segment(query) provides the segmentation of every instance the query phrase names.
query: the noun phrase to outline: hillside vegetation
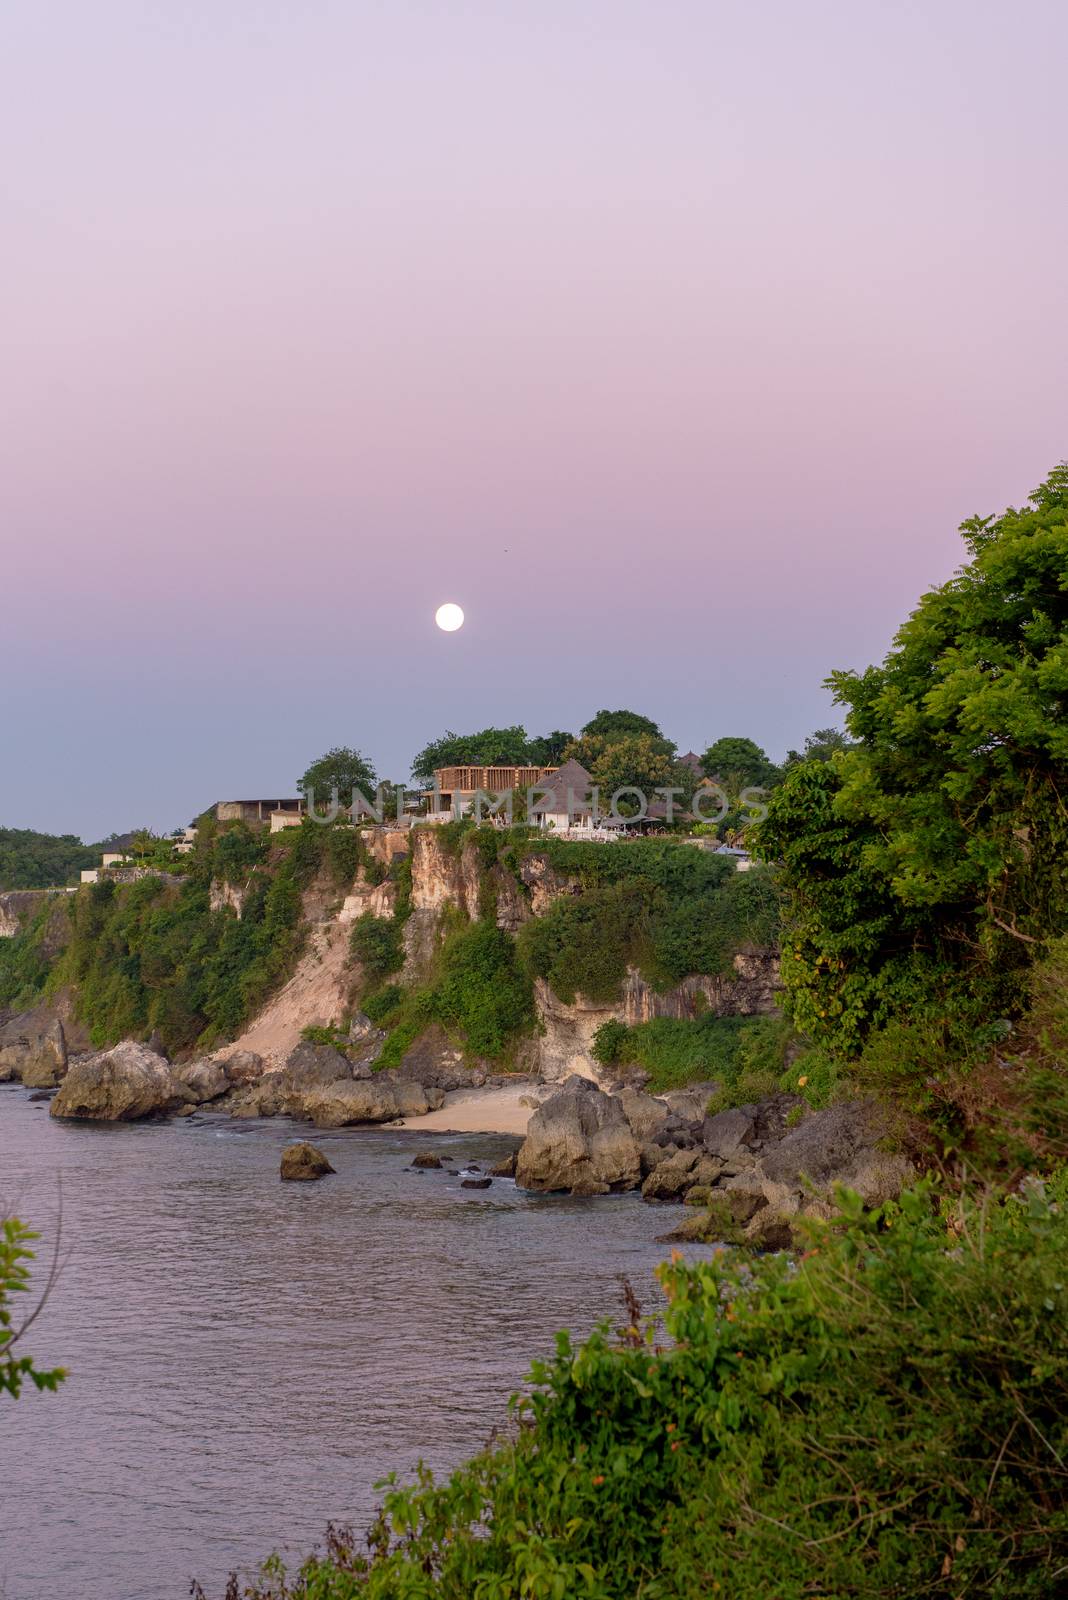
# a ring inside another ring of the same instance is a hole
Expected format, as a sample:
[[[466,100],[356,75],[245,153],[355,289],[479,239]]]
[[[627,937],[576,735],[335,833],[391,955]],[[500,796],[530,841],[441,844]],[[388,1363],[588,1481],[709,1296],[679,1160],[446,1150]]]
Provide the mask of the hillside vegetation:
[[[105,880],[84,888],[60,909],[70,918],[58,954],[43,943],[56,912],[42,909],[15,938],[0,941],[0,1004],[27,1006],[63,985],[73,985],[78,1012],[97,1046],[155,1033],[171,1053],[203,1048],[234,1036],[291,970],[305,938],[300,891],[324,873],[342,889],[354,876],[362,849],[356,831],[311,824],[275,838],[236,823],[221,829],[205,820],[194,852],[178,860],[175,871],[126,884]],[[211,883],[240,887],[244,900],[240,920],[226,905],[212,909]]]
[[[81,871],[99,863],[101,845],[85,845],[74,835],[57,836],[26,829],[0,828],[0,891],[64,886],[77,880]]]
[[[442,921],[443,939],[429,967],[413,985],[397,979],[405,959],[403,928],[410,911],[408,867],[402,872],[395,918],[365,916],[354,926],[352,948],[362,970],[361,1008],[389,1034],[380,1062],[394,1066],[425,1028],[435,1022],[472,1055],[505,1064],[536,1025],[533,980],[543,977],[565,1004],[578,996],[608,1004],[619,1001],[628,967],[637,968],[657,990],[667,990],[688,974],[727,974],[738,950],[774,947],[777,935],[777,899],[772,872],[738,873],[723,859],[667,839],[603,845],[548,839],[523,828],[503,832],[461,821],[434,829],[437,844],[477,868],[479,917],[474,921],[452,908]],[[569,887],[513,936],[496,927],[497,901],[507,881],[513,895],[528,895],[523,866],[534,855]],[[717,1045],[739,1032],[728,1022],[715,1046],[713,1029],[703,1028],[692,1056],[692,1074],[705,1077],[718,1059]]]

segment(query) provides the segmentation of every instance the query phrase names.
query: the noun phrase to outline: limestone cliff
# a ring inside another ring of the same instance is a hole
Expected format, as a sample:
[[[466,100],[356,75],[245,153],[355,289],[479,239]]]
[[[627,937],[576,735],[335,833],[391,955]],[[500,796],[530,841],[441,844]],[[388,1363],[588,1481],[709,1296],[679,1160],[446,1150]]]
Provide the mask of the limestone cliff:
[[[592,1003],[579,994],[573,1004],[562,1003],[543,979],[535,983],[535,998],[540,1030],[525,1054],[525,1063],[547,1081],[557,1081],[575,1073],[599,1080],[603,1073],[591,1055],[594,1034],[605,1023],[613,1019],[631,1025],[662,1017],[684,1019],[709,1011],[718,1016],[775,1014],[780,971],[776,953],[770,951],[736,955],[730,973],[718,976],[696,975],[665,991],[657,992],[633,969],[628,970],[619,1003]]]
[[[523,1064],[551,1082],[576,1072],[596,1079],[600,1070],[591,1055],[592,1038],[605,1022],[615,1019],[631,1025],[657,1017],[688,1018],[707,1010],[718,1016],[775,1014],[780,966],[776,952],[759,950],[734,956],[731,972],[718,976],[696,975],[664,992],[658,992],[633,969],[628,972],[619,1002],[609,1004],[588,1002],[580,994],[570,1006],[559,1000],[543,980],[534,985],[539,1032],[523,1052]],[[560,896],[581,893],[580,883],[555,869],[545,853],[535,851],[521,859],[518,879],[499,865],[484,873],[476,839],[468,837],[459,851],[433,828],[422,828],[412,833],[412,910],[405,929],[406,962],[401,981],[409,985],[423,978],[441,937],[443,912],[450,907],[473,919],[479,915],[487,893],[492,899],[498,926],[512,934],[533,917],[542,916]]]

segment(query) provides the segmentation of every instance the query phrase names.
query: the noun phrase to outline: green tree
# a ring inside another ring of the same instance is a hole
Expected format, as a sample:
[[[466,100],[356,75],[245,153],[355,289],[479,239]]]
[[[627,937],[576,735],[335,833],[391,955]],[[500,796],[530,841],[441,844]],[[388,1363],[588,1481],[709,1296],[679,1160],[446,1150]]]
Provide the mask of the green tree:
[[[490,727],[471,734],[457,734],[448,730],[440,739],[431,742],[413,758],[412,776],[423,784],[431,782],[435,770],[443,767],[461,765],[483,766],[536,764],[530,755],[531,742],[521,724],[503,728]]]
[[[781,769],[772,762],[763,749],[749,738],[722,737],[710,745],[700,759],[704,771],[709,778],[722,784],[732,796],[749,787],[772,788],[781,778]]]
[[[133,831],[130,841],[130,853],[134,855],[140,863],[153,853],[159,841],[157,836],[150,828],[142,827]]]
[[[639,789],[649,800],[656,788],[672,784],[677,778],[679,786],[692,789],[692,775],[686,776],[687,769],[678,768],[671,755],[662,748],[662,743],[646,733],[610,739],[603,735],[585,735],[567,748],[566,759],[577,759],[591,774],[600,791],[602,809],[607,810],[614,792],[626,787]],[[629,796],[620,803],[620,811],[633,811],[636,807],[635,797]]]
[[[305,796],[314,795],[316,809],[326,809],[336,788],[340,805],[346,808],[352,806],[354,788],[358,790],[369,800],[373,799],[377,782],[373,764],[358,750],[347,747],[335,747],[313,762],[298,781],[298,788]]]
[[[789,750],[785,765],[791,765],[804,760],[830,761],[836,753],[852,748],[854,743],[844,731],[834,727],[819,729],[805,738],[803,751]]]
[[[559,766],[564,758],[564,752],[574,739],[573,733],[558,729],[542,736],[531,739],[528,746],[527,757],[529,764],[543,766]]]
[[[625,738],[645,736],[661,746],[666,753],[673,754],[675,746],[664,735],[658,724],[651,719],[632,711],[624,709],[613,711],[602,709],[581,729],[581,737],[603,738],[610,743]]]
[[[57,836],[26,829],[0,828],[0,890],[11,890],[60,886],[76,880],[81,870],[98,865],[101,846],[84,844],[74,835]]]
[[[901,629],[882,666],[833,674],[830,681],[858,744],[829,766],[807,761],[790,769],[761,829],[761,849],[782,861],[789,930],[784,973],[796,1017],[843,1049],[853,1049],[871,1027],[898,1015],[986,1023],[1019,1007],[1028,965],[1051,938],[1068,929],[1068,465],[1060,465],[1032,495],[1028,506],[961,525],[971,558],[950,581],[926,595]]]
[[[31,1244],[38,1237],[15,1216],[0,1218],[0,1390],[17,1399],[24,1382],[29,1381],[40,1391],[55,1390],[67,1374],[63,1368],[43,1370],[35,1366],[31,1356],[14,1354],[15,1347],[27,1332],[47,1298],[47,1287],[37,1307],[16,1324],[12,1307],[12,1296],[29,1291],[30,1263],[36,1256]]]

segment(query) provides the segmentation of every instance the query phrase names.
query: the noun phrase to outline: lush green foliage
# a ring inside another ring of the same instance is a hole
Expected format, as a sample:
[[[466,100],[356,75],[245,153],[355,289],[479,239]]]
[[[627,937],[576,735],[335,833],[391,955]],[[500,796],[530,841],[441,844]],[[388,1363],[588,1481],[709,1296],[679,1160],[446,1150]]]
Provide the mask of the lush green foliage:
[[[680,791],[671,798],[680,818],[692,795],[696,780],[691,769],[675,760],[673,747],[666,741],[643,733],[615,736],[588,734],[571,744],[565,752],[565,758],[578,760],[589,772],[599,791],[599,806],[606,814],[612,810],[614,796],[623,789],[637,790],[650,804],[658,797],[655,790],[668,788]],[[614,808],[618,815],[635,815],[640,809],[638,795],[622,795]]]
[[[531,920],[519,931],[518,944],[522,962],[531,976],[547,979],[557,997],[571,1005],[579,992],[592,1002],[618,1001],[626,968],[647,949],[650,912],[655,892],[640,882],[598,885],[579,896],[559,897],[543,916]]]
[[[23,1010],[33,1005],[43,993],[55,952],[52,946],[56,933],[56,924],[66,918],[66,897],[50,897],[33,912],[15,935],[0,940],[0,1005]]]
[[[358,790],[369,802],[373,802],[377,780],[375,772],[369,759],[358,750],[347,747],[335,747],[312,763],[298,781],[298,790],[305,795],[313,794],[316,810],[325,811],[330,805],[335,788],[340,806],[347,808],[352,807],[354,790]]]
[[[290,1582],[274,1562],[270,1588],[248,1592],[297,1600],[573,1600],[705,1600],[720,1593],[736,1600],[801,1600],[816,1594],[843,1600],[978,1596],[991,1600],[1044,1600],[1060,1591],[1068,1557],[1068,1281],[1068,1190],[1063,1180],[1052,1195],[1036,1184],[1003,1203],[965,1202],[940,1214],[927,1184],[865,1217],[858,1198],[843,1194],[840,1222],[812,1225],[814,1246],[797,1264],[779,1255],[744,1263],[728,1252],[690,1266],[677,1259],[659,1273],[668,1299],[666,1335],[640,1326],[631,1303],[624,1329],[604,1328],[577,1348],[561,1333],[553,1360],[534,1365],[534,1392],[514,1402],[523,1426],[438,1485],[424,1472],[412,1488],[391,1490],[367,1555],[343,1536]]]
[[[528,978],[518,965],[513,938],[485,920],[455,934],[447,943],[442,954],[440,976],[435,988],[435,1014],[447,1028],[457,1029],[472,1052],[493,1058],[502,1055],[518,1034],[529,1029],[534,1019],[532,989]]]
[[[437,1022],[472,1055],[504,1059],[517,1040],[532,1028],[534,1020],[533,997],[529,978],[517,961],[515,941],[486,918],[472,923],[456,912],[446,924],[446,937],[422,983],[409,990],[397,984],[374,988],[360,1001],[365,1014],[390,1034],[377,1064],[381,1067],[395,1066],[423,1030]]]
[[[817,730],[805,738],[803,751],[790,750],[787,755],[785,764],[790,765],[804,760],[831,761],[837,753],[852,748],[854,743],[846,733],[834,726]]]
[[[772,874],[759,870],[739,875],[730,862],[686,845],[650,840],[608,846],[555,840],[538,850],[558,872],[579,879],[583,893],[558,897],[545,914],[524,926],[518,938],[521,957],[532,976],[546,978],[559,998],[570,1004],[578,992],[595,1001],[617,1001],[627,966],[636,966],[651,983],[665,989],[690,974],[725,972],[739,949],[775,945],[777,934],[777,895]]]
[[[40,1391],[55,1390],[67,1374],[63,1368],[43,1370],[36,1367],[31,1356],[14,1354],[14,1348],[27,1330],[36,1312],[31,1312],[20,1323],[15,1320],[11,1296],[30,1291],[30,1264],[36,1257],[31,1245],[38,1236],[16,1217],[0,1217],[0,1392],[17,1399],[25,1382],[29,1381]]]
[[[61,886],[77,880],[80,871],[98,864],[101,846],[86,846],[74,835],[57,836],[26,829],[0,828],[0,890],[10,890]]]
[[[789,931],[784,969],[792,1012],[803,1030],[845,1052],[856,1051],[869,1031],[896,1019],[950,1024],[965,1043],[976,1027],[1019,1011],[1026,996],[1027,967],[1046,942],[1068,927],[1068,469],[1062,466],[1033,494],[1029,507],[962,525],[972,558],[952,580],[922,599],[883,664],[860,674],[836,673],[831,680],[858,744],[822,766],[808,761],[790,769],[761,829],[761,848],[782,862]]]
[[[554,765],[559,761],[560,753],[571,740],[571,735],[559,730],[541,737],[529,737],[521,724],[502,728],[490,727],[471,734],[457,734],[450,731],[426,746],[412,760],[412,776],[421,782],[430,783],[436,769],[452,766],[497,766]]]
[[[593,1055],[605,1065],[635,1063],[651,1074],[647,1092],[658,1094],[696,1081],[715,1080],[721,1087],[720,1104],[744,1103],[781,1088],[791,1031],[789,1025],[774,1017],[718,1016],[708,1011],[688,1019],[657,1018],[631,1026],[612,1020],[602,1026],[594,1037]],[[799,1074],[791,1074],[791,1088]]]
[[[98,1046],[156,1031],[170,1051],[183,1051],[235,1035],[291,970],[303,942],[301,890],[320,874],[337,883],[350,880],[361,847],[355,830],[305,822],[302,827],[273,837],[238,824],[222,828],[202,823],[196,849],[187,859],[187,876],[173,884],[153,876],[125,886],[102,881],[81,891],[73,902],[71,940],[49,977],[50,984],[75,983],[79,1010]],[[230,883],[244,893],[240,920],[229,908],[211,910],[210,885],[213,879]]]
[[[958,1181],[978,1173],[990,1182],[1013,1183],[1025,1172],[1042,1172],[1068,1161],[1068,936],[1060,937],[1028,974],[1028,1008],[1017,1020],[996,1019],[962,1037],[962,1030],[928,1018],[896,1020],[869,1034],[866,1045],[851,1070],[860,1085],[899,1110],[905,1140],[919,1164],[934,1164]]]
[[[402,928],[394,918],[379,917],[367,911],[353,925],[350,946],[353,957],[360,962],[365,983],[376,988],[388,976],[396,972],[404,965],[404,949]]]
[[[659,725],[653,720],[633,711],[622,709],[614,711],[602,709],[581,728],[581,736],[602,738],[609,742],[635,737],[647,737],[657,742],[666,752],[671,753],[675,747],[665,737]]]
[[[701,756],[701,765],[706,775],[722,784],[732,797],[747,787],[772,788],[781,778],[781,769],[771,762],[764,750],[751,739],[728,736],[716,740]]]

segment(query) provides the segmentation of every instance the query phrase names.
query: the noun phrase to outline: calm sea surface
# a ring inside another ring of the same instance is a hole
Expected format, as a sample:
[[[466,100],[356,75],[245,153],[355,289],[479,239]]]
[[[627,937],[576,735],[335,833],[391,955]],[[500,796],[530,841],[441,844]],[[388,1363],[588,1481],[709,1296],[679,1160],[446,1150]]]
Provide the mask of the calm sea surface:
[[[281,1184],[277,1174],[281,1147],[306,1132],[287,1122],[239,1123],[209,1115],[168,1123],[99,1126],[57,1122],[19,1086],[0,1086],[0,1200],[42,1230],[37,1278],[42,1281],[61,1206],[64,1264],[57,1289],[26,1343],[39,1363],[67,1365],[72,1374],[57,1394],[0,1398],[0,1597],[4,1600],[179,1600],[196,1574],[214,1598],[230,1566],[247,1569],[276,1547],[306,1553],[332,1518],[366,1525],[378,1500],[372,1484],[392,1469],[406,1476],[421,1456],[437,1470],[453,1465],[484,1443],[535,1355],[548,1353],[559,1326],[580,1333],[619,1310],[617,1274],[624,1272],[652,1305],[652,1269],[667,1251],[654,1242],[673,1217],[630,1196],[580,1200],[532,1197],[499,1180],[487,1191],[463,1190],[458,1177],[405,1170],[415,1149],[431,1147],[455,1165],[496,1160],[512,1144],[495,1137],[343,1130],[315,1135],[339,1174],[315,1184]]]

